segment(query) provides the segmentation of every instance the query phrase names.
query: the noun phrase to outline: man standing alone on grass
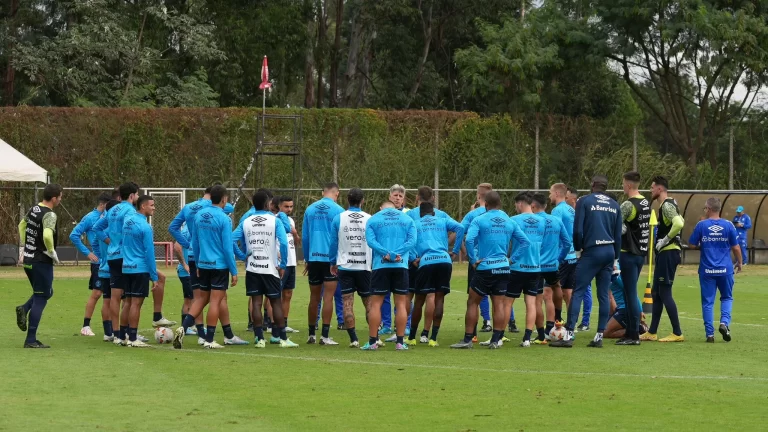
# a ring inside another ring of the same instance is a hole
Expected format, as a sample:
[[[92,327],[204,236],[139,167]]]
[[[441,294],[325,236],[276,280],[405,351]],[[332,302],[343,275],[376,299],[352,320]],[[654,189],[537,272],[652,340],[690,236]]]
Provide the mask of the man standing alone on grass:
[[[622,220],[618,203],[605,194],[608,187],[606,176],[598,175],[592,178],[592,193],[579,199],[576,205],[573,238],[574,250],[581,253],[577,266],[575,287],[568,311],[568,319],[566,326],[568,338],[550,343],[551,347],[572,347],[574,330],[585,292],[591,280],[595,278],[599,304],[599,318],[597,331],[595,337],[587,346],[599,348],[603,347],[603,334],[610,315],[610,291],[611,277],[618,263],[621,245]]]
[[[53,266],[60,264],[55,248],[57,244],[57,217],[53,210],[62,200],[62,187],[57,184],[48,184],[43,191],[43,201],[30,209],[25,217],[19,224],[19,233],[21,242],[24,246],[23,255],[23,263],[25,272],[33,289],[33,294],[24,305],[16,307],[17,324],[20,330],[28,332],[23,348],[51,348],[37,339],[37,331],[47,302],[53,295]]]
[[[744,213],[744,206],[738,206],[736,210],[737,213],[733,219],[733,224],[736,228],[736,231],[738,235],[738,240],[744,265],[748,265],[748,253],[747,249],[748,239],[748,232],[752,227],[752,222],[750,216]]]
[[[658,240],[655,246],[657,251],[652,290],[653,304],[652,321],[648,332],[641,336],[640,340],[666,342],[683,342],[684,340],[679,320],[677,307],[672,294],[672,288],[677,268],[681,261],[681,251],[680,234],[684,225],[684,220],[680,213],[676,200],[667,196],[668,182],[664,177],[658,176],[653,178],[651,189],[653,200],[658,200],[660,204],[659,212],[660,214],[657,234]],[[661,339],[657,338],[658,327],[665,307],[673,328],[673,334]]]
[[[729,327],[733,302],[734,269],[731,263],[731,251],[736,258],[736,274],[742,270],[742,261],[741,250],[738,243],[736,228],[729,222],[720,218],[721,203],[719,199],[714,197],[707,200],[704,208],[707,219],[698,222],[689,239],[689,244],[701,250],[701,257],[699,267],[699,276],[701,292],[702,308],[707,343],[714,343],[714,302],[718,289],[720,293],[721,313],[719,331],[726,342],[732,340]]]
[[[649,248],[651,210],[649,201],[639,193],[640,174],[636,172],[626,172],[623,179],[624,194],[629,198],[621,204],[621,212],[623,222],[620,261],[621,276],[623,283],[623,298],[628,299],[626,306],[627,327],[623,338],[616,342],[617,345],[640,345],[639,325],[641,312],[638,307],[638,303],[633,300],[637,295],[637,282]]]

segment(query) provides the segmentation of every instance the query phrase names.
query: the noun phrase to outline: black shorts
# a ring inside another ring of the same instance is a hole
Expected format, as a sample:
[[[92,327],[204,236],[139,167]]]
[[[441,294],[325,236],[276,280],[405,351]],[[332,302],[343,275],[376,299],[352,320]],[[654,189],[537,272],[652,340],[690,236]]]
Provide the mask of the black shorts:
[[[229,286],[229,277],[230,275],[228,269],[198,269],[199,275],[199,289],[204,291],[219,290],[227,290]]]
[[[524,293],[525,295],[534,296],[538,295],[540,274],[537,272],[527,272],[511,271],[508,288],[506,294],[509,297],[517,299]]]
[[[308,281],[310,285],[315,286],[321,285],[324,282],[328,282],[337,281],[337,277],[333,276],[330,271],[330,262],[325,262],[313,261],[307,263],[308,271]]]
[[[108,264],[110,272],[110,288],[115,289],[126,290],[127,282],[123,274],[122,266],[123,266],[123,258],[117,258],[119,259],[108,260]]]
[[[577,259],[566,260],[566,262],[560,266],[558,273],[559,275],[560,285],[562,289],[573,289],[575,285],[575,275],[576,271]]]
[[[656,264],[654,270],[654,277],[653,279],[654,283],[659,283],[672,285],[674,281],[677,268],[681,262],[681,254],[680,250],[669,250],[667,251],[663,251],[656,255]]]
[[[110,278],[100,278],[99,280],[103,299],[110,299],[111,295]]]
[[[471,287],[473,278],[475,273],[475,269],[471,262],[468,266],[467,279],[467,292],[468,294]]]
[[[420,270],[418,267],[414,267],[409,264],[408,273],[408,284],[409,292],[414,292],[417,286],[417,282],[418,274]]]
[[[98,289],[96,290],[101,290],[101,284],[100,279],[98,275],[99,271],[99,263],[90,263],[90,273],[89,284],[88,286],[89,290]]]
[[[179,277],[182,286],[183,298],[186,299],[193,299],[194,295],[193,296],[193,291],[191,287],[190,276],[185,276],[187,277]]]
[[[371,293],[371,272],[363,270],[339,270],[338,273],[339,287],[342,294],[351,294],[357,292],[360,297],[368,297]]]
[[[296,281],[296,266],[288,266],[284,271],[283,276],[281,280],[281,290],[291,290],[295,289]]]
[[[53,295],[53,290],[52,286],[53,280],[53,264],[37,262],[30,264],[24,264],[24,269],[33,290],[33,295],[50,299]]]
[[[543,287],[551,287],[559,283],[559,271],[552,271],[548,272],[541,272],[540,277],[541,281],[540,284],[543,284]]]
[[[124,277],[126,281],[125,296],[129,298],[145,298],[149,296],[149,286],[150,278],[149,273],[125,273]]]
[[[371,277],[371,295],[386,295],[391,292],[397,295],[408,295],[408,270],[404,268],[384,268],[373,270]]]
[[[195,261],[188,260],[189,273],[190,283],[191,290],[200,289],[199,279],[197,276],[197,269]]]
[[[245,280],[246,292],[246,296],[265,296],[270,299],[276,299],[281,297],[281,283],[280,278],[269,274],[263,274],[247,271]]]
[[[478,294],[482,296],[496,296],[505,295],[508,288],[510,274],[510,270],[507,268],[498,268],[500,269],[480,270],[475,270],[471,284],[471,289]]]
[[[446,294],[450,292],[450,284],[453,265],[449,263],[439,263],[422,266],[418,270],[417,275],[416,288],[412,291],[416,294],[422,295],[439,292]]]
[[[620,308],[622,309],[617,309],[611,317],[612,319],[616,320],[621,327],[627,329],[628,315],[625,308]]]

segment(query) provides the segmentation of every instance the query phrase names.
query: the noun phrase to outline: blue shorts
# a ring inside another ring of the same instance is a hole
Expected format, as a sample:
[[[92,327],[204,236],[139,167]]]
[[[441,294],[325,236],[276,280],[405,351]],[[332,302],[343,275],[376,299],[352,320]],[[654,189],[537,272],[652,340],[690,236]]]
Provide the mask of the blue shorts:
[[[269,274],[263,274],[247,271],[245,279],[246,293],[247,296],[265,296],[270,299],[279,299],[281,296],[281,283],[280,278]]]
[[[654,277],[653,279],[654,283],[659,283],[672,285],[674,281],[677,268],[681,262],[681,250],[669,250],[660,252],[656,256],[656,264],[654,270]]]
[[[187,277],[179,277],[182,286],[183,296],[184,299],[193,299],[194,295],[193,296],[193,291],[191,287],[190,276],[185,276]]]
[[[408,295],[408,270],[404,268],[383,268],[381,269],[373,270],[371,277],[371,294],[383,296],[392,293],[399,295]]]
[[[101,290],[101,282],[98,274],[100,265],[97,263],[90,263],[90,273],[89,284],[88,286],[89,290],[98,289],[96,290]]]
[[[228,269],[198,269],[199,273],[199,289],[204,291],[219,290],[227,290],[229,286],[229,277],[230,275]]]
[[[503,296],[507,291],[509,282],[510,272],[509,268],[497,268],[499,269],[479,270],[475,270],[471,284],[471,288],[473,291],[481,296]]]
[[[517,299],[523,294],[531,296],[537,296],[539,293],[539,285],[540,273],[536,272],[527,272],[511,271],[506,296]],[[542,287],[542,293],[543,291],[543,285]]]
[[[129,298],[145,298],[149,296],[149,288],[150,278],[149,273],[125,273],[124,277],[126,281],[125,296]]]
[[[449,263],[439,263],[427,265],[420,267],[416,273],[416,287],[412,290],[415,294],[422,295],[439,292],[446,294],[450,293],[450,284],[453,266]],[[408,273],[415,273],[412,268]]]
[[[612,319],[618,322],[618,323],[621,327],[626,329],[628,325],[628,314],[625,308],[620,308],[622,309],[617,309],[614,313],[611,318]]]
[[[108,260],[108,264],[110,273],[110,288],[115,289],[126,290],[127,282],[123,275],[123,258],[117,258],[119,259]]]
[[[295,289],[296,281],[296,266],[288,266],[284,271],[283,276],[281,280],[281,290],[291,290]]]
[[[52,286],[53,280],[53,264],[37,262],[30,264],[24,264],[24,269],[33,290],[33,295],[50,299],[53,295],[53,290]]]
[[[110,278],[101,278],[99,279],[100,283],[100,288],[102,292],[102,295],[103,299],[110,299],[111,295]]]
[[[352,294],[357,292],[361,298],[370,296],[371,290],[371,272],[362,270],[339,270],[338,273],[339,286],[342,294]]]

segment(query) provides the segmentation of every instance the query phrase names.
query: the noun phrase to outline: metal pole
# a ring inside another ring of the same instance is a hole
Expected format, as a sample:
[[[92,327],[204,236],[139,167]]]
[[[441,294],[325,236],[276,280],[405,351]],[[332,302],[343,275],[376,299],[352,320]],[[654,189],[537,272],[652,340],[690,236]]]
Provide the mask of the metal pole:
[[[637,126],[634,126],[633,131],[633,171],[638,171],[638,158],[637,137]]]
[[[734,189],[734,133],[733,126],[731,126],[730,131],[729,155],[729,189],[732,190]]]
[[[333,153],[333,182],[334,182],[338,184],[338,142],[340,138],[341,137],[336,137],[338,139],[334,140]]]
[[[534,189],[539,189],[540,162],[540,150],[539,129],[539,125],[537,125],[535,131],[535,156]]]
[[[435,207],[439,208],[439,166],[440,162],[439,161],[439,131],[435,128],[435,159],[434,178],[435,200]]]

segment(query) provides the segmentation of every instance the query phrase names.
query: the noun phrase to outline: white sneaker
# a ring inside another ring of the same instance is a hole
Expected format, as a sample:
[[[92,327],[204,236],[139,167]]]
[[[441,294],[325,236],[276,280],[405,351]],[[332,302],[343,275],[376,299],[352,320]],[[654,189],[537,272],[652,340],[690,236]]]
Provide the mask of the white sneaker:
[[[531,343],[530,340],[526,340],[522,342],[521,341],[520,347],[526,348],[530,348],[531,347]]]
[[[206,340],[204,338],[200,337],[198,337],[198,342],[197,340],[198,345],[203,346],[206,344]]]
[[[249,343],[235,335],[234,337],[230,339],[226,338],[224,340],[224,345],[248,345]]]
[[[117,346],[127,346],[127,341],[120,339],[117,337],[113,337],[113,341],[112,342]]]
[[[294,329],[290,327],[286,327],[285,330],[286,333],[299,333],[299,330]]]
[[[188,335],[197,335],[197,332],[195,328],[191,327],[189,327],[186,332],[185,334]]]
[[[307,344],[315,344],[316,342],[316,336],[312,335],[311,335],[308,337]]]
[[[208,343],[207,341],[204,345],[204,348],[207,349],[223,349],[224,347],[225,346],[221,345],[214,341],[215,342]]]
[[[172,321],[167,319],[163,317],[159,320],[152,323],[153,327],[171,327],[176,325],[177,323],[176,321]]]
[[[149,342],[149,339],[141,335],[137,335],[137,340],[142,342],[145,343]]]
[[[114,340],[114,336],[110,336],[104,335],[103,337],[103,341],[106,342],[112,342]]]
[[[94,332],[92,330],[90,326],[86,326],[82,328],[80,334],[82,336],[96,336]]]
[[[354,341],[349,344],[349,348],[359,348],[360,346],[359,341]]]
[[[491,342],[491,339],[489,339],[489,340],[481,342],[479,342],[479,345],[482,346],[490,346]]]
[[[429,342],[429,338],[426,336],[421,336],[419,342],[423,344],[425,344]]]
[[[137,339],[136,341],[130,342],[128,346],[133,347],[144,348],[148,348],[151,346]]]
[[[376,342],[376,345],[380,347],[384,347],[385,345],[385,343],[380,339],[379,338]]]
[[[327,345],[332,346],[339,345],[339,343],[335,341],[331,338],[330,337],[326,338],[322,337],[320,341],[320,345]]]
[[[396,342],[397,340],[397,338],[396,334],[393,334],[392,336],[386,339],[385,338],[385,342]]]

